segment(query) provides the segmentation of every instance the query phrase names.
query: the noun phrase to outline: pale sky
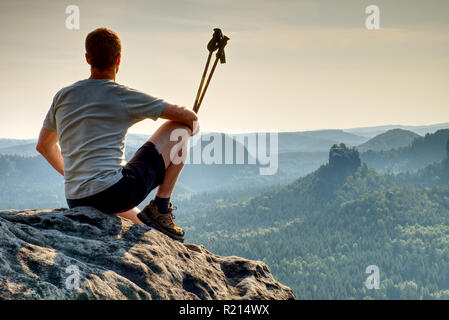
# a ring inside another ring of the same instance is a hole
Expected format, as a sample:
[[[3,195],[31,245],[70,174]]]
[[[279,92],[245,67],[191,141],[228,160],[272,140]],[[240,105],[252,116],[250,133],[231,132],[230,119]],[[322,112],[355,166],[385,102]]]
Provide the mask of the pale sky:
[[[0,5],[0,69],[2,73],[0,92],[0,137],[21,138],[36,138],[55,92],[61,88],[89,76],[89,67],[84,60],[84,38],[95,27],[107,27],[117,32],[122,40],[122,64],[116,81],[179,105],[192,106],[207,56],[206,46],[214,27],[220,27],[231,39],[226,50],[228,64],[218,66],[201,108],[199,116],[202,130],[241,131],[263,130],[300,131],[330,128],[345,128],[391,124],[424,125],[449,121],[449,0],[248,0],[205,0],[173,1],[167,0],[81,1],[1,0]],[[380,30],[366,30],[365,25],[365,8],[372,3],[380,7]],[[80,30],[67,30],[65,8],[72,3],[80,8]],[[159,123],[146,119],[129,131],[137,133],[152,133]]]

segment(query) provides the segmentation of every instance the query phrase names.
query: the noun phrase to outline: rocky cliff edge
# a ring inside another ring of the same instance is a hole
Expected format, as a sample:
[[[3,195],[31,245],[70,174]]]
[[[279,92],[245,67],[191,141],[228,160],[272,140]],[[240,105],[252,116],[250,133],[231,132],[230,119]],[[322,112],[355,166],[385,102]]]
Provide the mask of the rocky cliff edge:
[[[295,299],[292,290],[276,281],[271,274],[267,265],[259,261],[254,261],[234,256],[224,257],[216,255],[197,245],[180,243],[151,228],[134,224],[125,219],[106,215],[92,208],[81,207],[69,210],[60,209],[50,210],[0,211],[0,299]]]

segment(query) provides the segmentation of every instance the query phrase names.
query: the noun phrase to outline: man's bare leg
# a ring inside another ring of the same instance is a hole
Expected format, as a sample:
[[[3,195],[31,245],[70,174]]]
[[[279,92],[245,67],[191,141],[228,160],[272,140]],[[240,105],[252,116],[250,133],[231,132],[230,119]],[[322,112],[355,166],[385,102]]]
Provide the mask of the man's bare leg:
[[[157,196],[163,198],[170,198],[178,178],[183,168],[183,163],[176,165],[171,163],[166,170],[163,184],[158,187]],[[133,209],[117,214],[119,216],[130,220],[134,223],[145,225],[138,219],[137,214],[141,211],[137,207],[133,208]]]
[[[154,143],[161,153],[164,159],[166,170],[163,183],[158,187],[157,196],[163,198],[170,198],[178,178],[184,166],[185,159],[187,156],[189,139],[190,135],[185,125],[172,121],[167,121],[155,132],[149,140]],[[170,140],[173,130],[178,130],[174,138],[181,136],[183,143],[177,141],[172,141]],[[175,159],[171,159],[172,154],[172,150],[179,150],[177,153],[179,158],[175,161]],[[179,162],[182,158],[184,161]],[[184,150],[185,154],[182,153]]]
[[[184,166],[184,164],[183,163],[176,165],[172,163],[171,163],[166,170],[164,181],[158,188],[157,193],[156,195],[161,198],[167,198],[171,197],[173,191],[176,184],[178,178]]]
[[[178,178],[184,166],[184,162],[175,164],[172,160],[170,154],[173,146],[182,147],[181,149],[188,151],[189,133],[184,124],[172,121],[168,121],[161,125],[158,129],[151,137],[149,140],[154,143],[162,155],[165,163],[166,170],[163,183],[159,187],[157,193],[157,197],[166,198],[170,197],[176,184]],[[137,218],[137,214],[141,211],[137,208],[132,209],[118,214],[118,216],[128,219],[135,223],[144,224]],[[184,132],[182,130],[178,131],[183,134],[183,140],[185,144],[183,147],[178,141],[171,141],[170,138],[172,132],[177,129],[185,129]]]
[[[154,134],[150,137],[149,141],[155,144],[158,149],[161,153],[163,157],[165,164],[166,169],[173,162],[171,158],[171,152],[174,147],[179,147],[176,149],[180,149],[181,145],[179,141],[171,141],[172,132],[175,130],[178,130],[174,136],[174,138],[179,138],[177,137],[182,136],[186,148],[189,141],[190,135],[186,125],[178,122],[172,121],[167,121],[159,127]]]
[[[145,225],[137,218],[137,214],[141,211],[136,207],[134,207],[134,208],[124,212],[118,214],[116,215],[129,220],[130,220],[134,223]]]

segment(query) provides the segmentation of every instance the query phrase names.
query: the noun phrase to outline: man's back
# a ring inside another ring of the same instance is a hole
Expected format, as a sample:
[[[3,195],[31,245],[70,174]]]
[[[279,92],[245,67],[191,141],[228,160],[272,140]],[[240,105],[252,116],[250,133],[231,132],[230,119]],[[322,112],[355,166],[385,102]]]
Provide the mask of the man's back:
[[[87,79],[76,82],[72,85],[62,89],[56,94],[51,107],[44,122],[44,127],[52,131],[57,131],[64,162],[65,192],[68,199],[80,199],[101,192],[116,183],[122,177],[121,172],[124,161],[125,138],[128,128],[138,121],[148,118],[157,119],[166,105],[164,101],[118,84],[108,79]]]
[[[176,154],[182,159],[188,149],[189,137],[197,133],[199,129],[197,114],[187,108],[170,104],[146,94],[115,83],[121,60],[121,41],[116,33],[106,28],[97,28],[88,34],[85,41],[86,51],[85,55],[86,61],[90,66],[90,78],[79,81],[59,91],[55,96],[51,107],[45,118],[36,147],[54,169],[65,177],[65,190],[67,203],[70,208],[85,206],[93,207],[107,214],[115,214],[139,224],[147,224],[160,230],[176,240],[183,241],[185,232],[174,223],[170,198],[184,163],[172,163],[172,152],[175,147],[181,150]],[[123,167],[124,159],[125,138],[128,128],[136,122],[149,118],[155,120],[159,117],[169,120],[160,126]],[[156,198],[146,206],[151,210],[141,220],[138,216],[140,210],[136,207],[157,187]],[[177,136],[182,141],[172,140],[173,135]]]

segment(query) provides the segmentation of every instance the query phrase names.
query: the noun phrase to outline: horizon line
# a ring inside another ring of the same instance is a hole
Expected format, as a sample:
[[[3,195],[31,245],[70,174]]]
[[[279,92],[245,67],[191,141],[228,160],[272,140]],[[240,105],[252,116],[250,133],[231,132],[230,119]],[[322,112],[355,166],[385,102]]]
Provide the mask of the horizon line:
[[[350,130],[373,129],[387,127],[407,127],[418,128],[440,126],[446,125],[449,126],[449,122],[441,122],[424,125],[415,125],[393,124],[378,125],[357,127],[341,128],[326,128],[309,130],[297,131],[286,130],[266,129],[257,130],[249,129],[239,129],[217,130],[210,129],[206,130],[202,130],[201,133],[218,133],[235,134],[239,134],[259,132],[267,132],[290,133],[296,133],[313,132],[333,130],[338,130],[343,131]],[[10,137],[0,137],[0,139],[26,140],[36,140],[38,135],[34,137],[24,137],[20,138]],[[151,135],[153,132],[147,134],[147,133],[132,132],[130,129],[127,134],[144,135]]]

